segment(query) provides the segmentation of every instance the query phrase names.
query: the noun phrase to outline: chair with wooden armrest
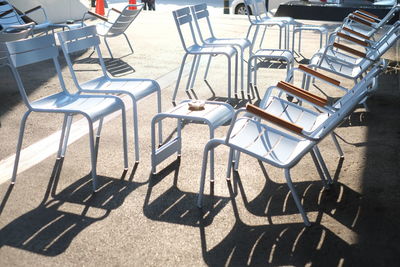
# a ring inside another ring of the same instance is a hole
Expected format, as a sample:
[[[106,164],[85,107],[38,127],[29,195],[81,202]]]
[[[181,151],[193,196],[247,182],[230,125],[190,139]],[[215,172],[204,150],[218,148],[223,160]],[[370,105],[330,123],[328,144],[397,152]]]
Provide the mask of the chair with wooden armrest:
[[[222,144],[230,148],[226,177],[230,180],[232,168],[232,161],[234,160],[236,152],[244,153],[263,162],[284,170],[285,178],[296,205],[301,215],[305,225],[310,225],[310,222],[298,196],[290,174],[290,170],[297,165],[306,154],[310,153],[321,179],[327,188],[332,181],[328,171],[317,145],[323,139],[335,129],[356,107],[359,101],[365,97],[368,93],[367,87],[371,85],[371,80],[382,71],[381,66],[376,66],[371,71],[366,78],[361,81],[342,99],[339,110],[332,109],[330,112],[315,113],[319,118],[318,122],[312,127],[304,127],[296,122],[289,120],[285,117],[281,118],[259,107],[250,104],[245,108],[241,108],[236,112],[225,139],[213,139],[208,142],[204,149],[199,193],[197,205],[202,208],[209,149],[210,150]],[[317,107],[321,107],[322,103],[318,103]],[[307,95],[310,99],[314,97]],[[319,98],[315,98],[311,103]],[[299,106],[300,110],[304,108]]]
[[[362,35],[372,39],[376,38],[377,33],[382,33],[384,26],[388,25],[390,21],[396,14],[400,9],[400,5],[396,3],[385,16],[381,19],[376,18],[376,16],[370,13],[363,11],[358,10],[349,14],[343,21],[342,25],[335,30],[335,32],[340,30],[346,28],[354,32],[351,34]]]
[[[113,55],[107,41],[108,38],[116,37],[120,35],[124,36],[132,53],[134,52],[131,44],[126,34],[126,31],[128,28],[137,17],[143,8],[143,4],[131,4],[124,7],[125,8],[121,11],[114,8],[109,9],[106,17],[97,14],[91,11],[85,13],[82,19],[82,26],[86,26],[84,22],[88,14],[102,20],[102,22],[96,24],[97,33],[104,38],[105,44],[112,59]],[[111,12],[117,14],[117,18],[111,19]]]
[[[3,28],[7,28],[25,24],[33,22],[34,23],[33,32],[40,32],[44,31],[48,32],[50,29],[52,33],[55,28],[63,28],[70,27],[66,24],[62,24],[52,23],[48,18],[45,10],[42,6],[37,6],[28,10],[24,12],[21,12],[18,10],[6,0],[0,0],[0,24]],[[28,15],[34,12],[38,12],[40,11],[42,15],[42,22],[38,23],[29,18]]]

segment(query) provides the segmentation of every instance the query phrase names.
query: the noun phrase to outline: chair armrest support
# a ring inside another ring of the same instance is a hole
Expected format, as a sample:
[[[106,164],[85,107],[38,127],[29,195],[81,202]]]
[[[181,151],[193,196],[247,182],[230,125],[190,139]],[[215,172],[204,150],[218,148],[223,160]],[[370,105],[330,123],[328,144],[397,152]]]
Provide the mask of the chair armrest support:
[[[352,15],[364,20],[372,23],[375,23],[375,20],[371,18],[360,13],[357,13],[353,12]]]
[[[104,21],[108,22],[108,18],[107,18],[96,13],[91,11],[87,11],[87,14],[89,14]]]
[[[246,111],[259,117],[263,119],[271,122],[277,125],[297,134],[302,134],[303,128],[297,125],[270,114],[262,109],[252,104],[247,104],[246,107]]]
[[[349,28],[345,27],[343,27],[342,30],[346,31],[352,34],[360,37],[364,39],[368,40],[371,38],[363,34]]]
[[[380,21],[379,17],[378,16],[374,14],[361,9],[359,9],[355,12],[359,12],[363,14],[364,15],[366,15],[372,18],[373,19],[377,20],[375,21]]]
[[[15,10],[11,9],[9,10],[8,10],[2,13],[0,13],[0,18],[9,14],[13,12]]]
[[[122,11],[119,10],[113,7],[112,9],[111,7],[111,10],[117,13],[122,14]]]
[[[362,46],[367,47],[369,46],[369,43],[365,41],[359,39],[340,32],[337,32],[337,36],[338,36],[344,39],[354,43],[358,44]]]
[[[33,12],[42,8],[40,5],[38,6],[37,6],[24,12],[24,14],[28,14]]]
[[[309,92],[301,88],[295,86],[289,83],[283,81],[279,81],[281,82],[278,82],[277,87],[287,92],[303,99],[311,103],[321,107],[325,107],[328,103],[328,100],[320,97]]]
[[[366,58],[366,53],[361,52],[357,50],[341,44],[335,42],[334,41],[333,46],[337,48],[345,51],[354,55],[361,57]]]
[[[299,65],[299,69],[303,71],[319,78],[337,86],[340,86],[340,81],[339,81],[321,73],[317,72],[317,71],[310,68],[304,65]]]

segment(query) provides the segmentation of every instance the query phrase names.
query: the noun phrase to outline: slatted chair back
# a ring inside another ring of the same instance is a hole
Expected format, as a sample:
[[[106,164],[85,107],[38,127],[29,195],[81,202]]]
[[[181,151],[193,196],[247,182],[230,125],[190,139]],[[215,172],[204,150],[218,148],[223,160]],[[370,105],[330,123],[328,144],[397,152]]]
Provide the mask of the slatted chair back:
[[[198,40],[197,40],[195,31],[193,23],[193,18],[189,7],[186,7],[173,11],[173,15],[178,31],[181,42],[183,47],[186,52],[189,52],[190,49],[194,47],[198,47],[200,46]]]

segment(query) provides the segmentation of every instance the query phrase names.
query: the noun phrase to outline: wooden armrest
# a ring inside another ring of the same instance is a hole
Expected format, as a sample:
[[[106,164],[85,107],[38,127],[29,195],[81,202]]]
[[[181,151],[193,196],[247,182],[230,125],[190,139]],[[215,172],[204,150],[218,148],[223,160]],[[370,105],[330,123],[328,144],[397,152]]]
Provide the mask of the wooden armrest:
[[[368,21],[372,23],[375,23],[375,20],[374,19],[369,17],[362,14],[353,12],[352,15],[362,19]]]
[[[328,100],[315,95],[301,88],[295,86],[289,83],[283,81],[279,81],[281,82],[278,82],[277,87],[286,91],[294,95],[310,102],[321,107],[327,106]]]
[[[40,6],[41,5],[37,6],[24,12],[26,14],[30,13],[37,10],[43,8]]]
[[[370,23],[366,21],[355,16],[350,16],[349,19],[350,19],[357,22],[361,24],[363,24],[367,26],[372,27],[372,23]]]
[[[106,21],[107,21],[109,20],[105,17],[96,13],[91,11],[87,11],[87,13],[100,19]]]
[[[335,42],[334,41],[333,46],[339,49],[343,50],[347,52],[355,55],[360,57],[364,57],[364,58],[366,57],[366,53],[364,53],[349,47]]]
[[[369,43],[366,42],[356,38],[350,36],[340,32],[338,32],[337,35],[338,36],[342,38],[358,44],[362,46],[366,46],[365,47],[369,46]]]
[[[5,16],[13,12],[13,9],[9,9],[11,10],[8,10],[0,14],[0,18],[1,17]]]
[[[251,113],[265,120],[269,121],[295,133],[301,134],[303,130],[304,129],[297,125],[287,121],[268,113],[262,109],[252,104],[247,104],[246,106],[246,110]]]
[[[315,76],[328,82],[337,86],[341,85],[340,84],[340,81],[337,80],[325,75],[320,73],[315,70],[312,69],[308,67],[303,65],[299,65],[299,69],[310,74]]]
[[[123,13],[119,10],[115,8],[112,8],[110,9],[120,14],[121,14]]]
[[[372,13],[368,12],[364,10],[359,9],[358,11],[368,15],[369,16],[374,18],[378,20],[379,20],[379,17],[376,15]]]
[[[368,40],[371,38],[367,36],[354,30],[350,29],[346,27],[341,28],[343,29],[343,30],[355,35],[367,40]]]

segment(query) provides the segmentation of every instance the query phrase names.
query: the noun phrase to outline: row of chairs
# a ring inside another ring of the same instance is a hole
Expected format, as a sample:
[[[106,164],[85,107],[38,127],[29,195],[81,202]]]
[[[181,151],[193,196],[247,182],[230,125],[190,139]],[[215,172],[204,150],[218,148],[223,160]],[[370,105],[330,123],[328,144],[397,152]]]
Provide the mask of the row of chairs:
[[[306,154],[310,153],[324,186],[328,188],[332,181],[327,167],[318,148],[318,143],[330,134],[332,137],[340,156],[344,156],[333,131],[357,108],[360,103],[364,103],[368,96],[378,87],[377,80],[379,74],[386,69],[388,63],[380,58],[400,37],[400,22],[396,23],[383,33],[378,31],[378,26],[369,36],[375,40],[363,39],[350,35],[348,29],[351,24],[353,35],[360,31],[355,30],[358,22],[350,21],[346,19],[343,24],[330,38],[331,43],[313,57],[312,64],[305,66],[301,65],[291,71],[292,78],[297,71],[302,75],[301,83],[303,88],[297,86],[286,81],[280,81],[277,85],[268,88],[259,106],[249,104],[244,108],[237,110],[225,138],[218,138],[210,140],[206,145],[204,150],[198,202],[198,206],[202,208],[202,204],[208,158],[208,151],[222,144],[230,148],[226,177],[230,180],[232,169],[238,170],[240,153],[244,153],[261,161],[284,170],[285,178],[297,207],[305,224],[311,225],[300,199],[292,182],[290,171]],[[309,91],[311,84],[315,84],[317,79],[322,83],[317,85],[321,91],[330,86],[341,90],[345,93],[335,101],[331,99],[314,94]],[[355,81],[353,88],[344,88],[338,80],[326,75],[326,72],[343,77],[349,78]],[[365,49],[365,53],[338,42],[344,40]],[[291,97],[287,99],[297,99],[297,103],[287,100],[286,95]],[[399,8],[395,5],[393,9]]]
[[[53,34],[46,35],[12,42],[0,43],[0,51],[7,51],[6,65],[10,67],[23,100],[28,109],[22,119],[20,128],[14,167],[12,177],[12,183],[16,181],[18,167],[26,121],[32,112],[49,113],[59,113],[64,114],[64,119],[57,157],[64,158],[74,115],[82,115],[87,119],[89,128],[89,138],[93,184],[93,190],[96,190],[96,174],[97,148],[95,144],[95,139],[100,137],[104,117],[119,110],[122,114],[122,135],[124,156],[124,168],[128,169],[126,122],[125,106],[123,101],[114,95],[124,94],[129,96],[133,104],[133,127],[136,163],[139,161],[138,117],[137,104],[141,99],[154,93],[157,95],[157,113],[161,112],[161,96],[160,87],[156,81],[148,79],[122,78],[113,78],[108,76],[103,58],[99,49],[100,39],[94,25],[81,28],[56,33],[60,43],[75,85],[79,89],[75,94],[71,92],[64,82],[58,58],[58,48]],[[18,69],[24,65],[36,64],[46,60],[52,60],[58,77],[61,88],[60,92],[38,99],[32,100],[28,97]],[[96,50],[102,70],[102,75],[94,79],[83,82],[78,81],[73,65],[72,53],[92,48]],[[98,131],[94,134],[95,121],[99,121]],[[159,125],[159,139],[162,143],[161,128],[161,121]]]

